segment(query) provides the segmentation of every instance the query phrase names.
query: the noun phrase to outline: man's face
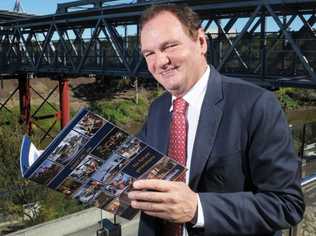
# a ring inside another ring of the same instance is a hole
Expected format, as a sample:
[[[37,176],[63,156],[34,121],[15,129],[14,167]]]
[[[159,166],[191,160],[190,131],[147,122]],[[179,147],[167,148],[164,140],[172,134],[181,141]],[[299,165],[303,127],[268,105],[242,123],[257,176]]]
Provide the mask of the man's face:
[[[168,12],[162,12],[144,25],[141,34],[141,49],[147,63],[148,69],[157,81],[168,91],[173,95],[179,97],[185,95],[188,91],[202,76],[206,69],[207,63],[204,55],[205,55],[207,49],[205,35],[203,31],[199,30],[197,40],[193,40],[185,31],[180,21],[172,14]]]

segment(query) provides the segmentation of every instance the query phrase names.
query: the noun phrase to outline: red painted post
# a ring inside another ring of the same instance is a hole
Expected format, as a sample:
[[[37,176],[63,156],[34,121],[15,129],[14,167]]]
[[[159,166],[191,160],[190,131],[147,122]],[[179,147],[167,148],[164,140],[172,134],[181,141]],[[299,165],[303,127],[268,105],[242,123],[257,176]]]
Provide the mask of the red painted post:
[[[30,80],[26,74],[18,77],[19,96],[20,102],[20,123],[24,124],[26,132],[30,135],[32,131],[31,109],[31,99],[30,84]]]
[[[64,128],[69,121],[70,119],[70,105],[69,86],[69,82],[67,79],[61,78],[59,80],[59,92],[60,102],[61,122],[61,128]]]

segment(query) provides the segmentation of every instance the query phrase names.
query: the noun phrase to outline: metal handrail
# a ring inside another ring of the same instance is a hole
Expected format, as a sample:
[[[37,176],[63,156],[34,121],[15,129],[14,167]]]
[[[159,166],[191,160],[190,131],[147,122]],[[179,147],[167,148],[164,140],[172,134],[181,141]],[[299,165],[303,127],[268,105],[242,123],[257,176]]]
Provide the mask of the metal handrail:
[[[315,173],[312,174],[312,175],[304,177],[302,180],[301,186],[304,188],[305,187],[310,184],[314,182],[316,183],[316,170]]]

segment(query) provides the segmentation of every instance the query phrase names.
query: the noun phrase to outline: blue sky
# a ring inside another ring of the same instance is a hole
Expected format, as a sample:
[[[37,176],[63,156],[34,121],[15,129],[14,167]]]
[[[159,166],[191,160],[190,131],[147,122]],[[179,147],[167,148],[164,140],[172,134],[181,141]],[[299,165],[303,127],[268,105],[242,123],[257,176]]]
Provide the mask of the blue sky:
[[[57,7],[57,3],[70,2],[74,0],[20,0],[23,8],[26,13],[30,13],[35,14],[42,15],[55,13]],[[3,10],[12,10],[14,6],[15,2],[15,0],[0,0],[0,9]]]
[[[41,15],[53,14],[56,11],[58,2],[59,3],[70,2],[75,0],[20,0],[22,4],[22,6],[26,14],[27,13]],[[0,0],[0,10],[12,10],[14,6],[15,2],[15,0]],[[273,20],[268,20],[268,31],[274,31],[279,29],[276,25]],[[302,25],[302,24],[301,20],[297,19],[292,23],[291,28],[294,29],[299,29]],[[242,28],[240,27],[245,24],[246,19],[242,19],[234,26],[237,27],[237,31]],[[133,0],[115,0],[118,2],[133,2]],[[314,30],[316,27],[316,25],[314,25]],[[307,18],[310,16],[306,17]]]
[[[57,6],[58,3],[71,2],[76,0],[19,0],[22,4],[23,9],[25,13],[35,14],[39,15],[43,15],[52,14],[56,12]],[[14,5],[16,0],[0,0],[0,10],[13,10]],[[126,3],[133,2],[133,0],[115,0],[116,3]],[[112,3],[107,3],[110,4]]]

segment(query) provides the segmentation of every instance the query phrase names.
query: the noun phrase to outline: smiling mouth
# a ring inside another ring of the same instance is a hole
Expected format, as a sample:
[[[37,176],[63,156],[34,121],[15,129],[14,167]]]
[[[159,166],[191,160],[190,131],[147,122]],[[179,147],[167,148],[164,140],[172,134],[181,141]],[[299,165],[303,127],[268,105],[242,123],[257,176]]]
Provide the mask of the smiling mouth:
[[[167,76],[171,75],[175,72],[177,68],[171,68],[173,69],[168,69],[161,72],[160,73],[161,76]]]

